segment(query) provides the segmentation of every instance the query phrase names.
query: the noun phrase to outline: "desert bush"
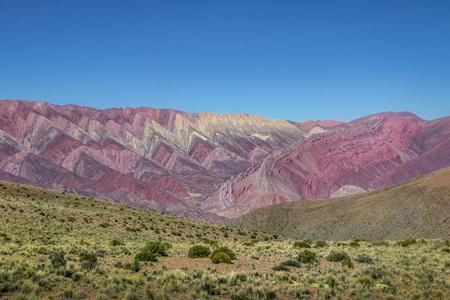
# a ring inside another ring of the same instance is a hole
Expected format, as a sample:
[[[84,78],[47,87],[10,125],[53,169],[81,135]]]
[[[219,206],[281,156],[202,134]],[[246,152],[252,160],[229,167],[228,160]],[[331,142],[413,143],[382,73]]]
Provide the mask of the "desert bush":
[[[301,241],[299,242],[294,242],[293,247],[296,248],[311,248],[311,247],[310,243],[309,243],[305,241]]]
[[[332,262],[341,262],[345,259],[350,259],[349,255],[346,252],[342,251],[331,251],[329,255],[327,257],[327,261]]]
[[[297,261],[299,261],[301,263],[309,264],[313,263],[317,261],[317,258],[316,253],[309,250],[304,250],[298,254]]]
[[[97,262],[97,256],[95,253],[91,253],[83,251],[83,252],[80,253],[79,258],[81,265],[82,269],[91,270],[96,266]]]
[[[50,262],[52,267],[56,269],[57,268],[66,267],[67,262],[65,258],[65,254],[66,254],[62,249],[58,249],[60,250],[57,250],[50,252],[49,256]]]
[[[225,253],[231,258],[229,259],[234,260],[236,259],[236,255],[232,250],[227,247],[220,247],[212,252],[211,257],[211,258],[215,256],[218,253],[223,252],[221,253]]]
[[[199,245],[195,245],[189,249],[187,257],[190,258],[200,258],[209,257],[211,253],[210,249],[207,247]]]
[[[328,245],[325,241],[319,240],[317,241],[316,242],[314,248],[323,248],[327,246]]]
[[[156,256],[152,253],[148,252],[140,252],[135,255],[135,261],[144,261],[157,262],[158,260]]]
[[[112,240],[111,240],[110,244],[115,247],[116,246],[124,245],[124,244],[123,242],[119,240],[114,239]]]
[[[155,255],[164,256],[168,256],[168,254],[167,250],[171,249],[172,247],[172,245],[168,243],[164,243],[157,241],[159,242],[151,242],[146,245],[142,251],[143,252],[147,252],[151,253]]]
[[[342,267],[353,268],[354,266],[354,265],[350,258],[346,258],[342,260],[341,263]]]
[[[280,264],[281,265],[274,266],[272,269],[272,270],[277,271],[290,271],[290,268],[284,265]]]
[[[372,267],[368,269],[364,269],[362,272],[363,274],[368,275],[373,279],[380,279],[384,276],[386,276],[388,275],[387,271],[379,267]]]
[[[415,239],[408,239],[406,240],[397,242],[397,245],[404,247],[409,247],[409,246],[417,243]]]
[[[231,258],[227,253],[221,252],[217,252],[211,259],[213,264],[224,263],[231,264]]]
[[[364,255],[358,255],[354,260],[359,263],[372,264],[373,264],[373,259],[371,257]]]
[[[301,266],[300,262],[293,260],[285,260],[287,261],[283,261],[280,265],[293,267],[300,268]]]
[[[124,267],[125,269],[130,270],[134,272],[138,272],[141,268],[141,266],[137,260],[136,259],[130,264],[126,264]]]
[[[350,241],[349,246],[354,247],[360,247],[361,246],[357,240],[351,242]]]

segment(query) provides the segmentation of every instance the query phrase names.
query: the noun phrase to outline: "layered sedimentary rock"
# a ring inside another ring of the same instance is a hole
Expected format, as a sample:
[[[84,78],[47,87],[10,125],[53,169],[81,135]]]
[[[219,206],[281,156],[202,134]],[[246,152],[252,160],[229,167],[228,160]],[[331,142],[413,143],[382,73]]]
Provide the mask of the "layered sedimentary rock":
[[[42,102],[10,101],[0,101],[0,157],[1,179],[32,184],[44,187],[69,191],[145,208],[222,223],[226,220],[201,210],[198,205],[221,184],[268,156],[273,155],[295,142],[304,139],[305,133],[287,121],[281,120],[270,120],[257,116],[243,114],[219,115],[208,113],[189,114],[180,111],[145,108],[130,108],[101,110],[71,105],[57,106]]]
[[[450,165],[449,138],[450,118],[426,121],[408,113],[384,113],[366,117],[347,123],[336,121],[310,121],[299,123],[283,120],[270,120],[258,116],[243,114],[220,115],[209,113],[186,113],[169,109],[129,108],[99,110],[72,105],[58,106],[42,102],[3,100],[0,105],[0,179],[71,192],[191,218],[223,223],[255,208],[283,202],[330,197],[371,190],[413,178]]]
[[[342,196],[376,189],[405,181],[445,167],[450,166],[450,117],[429,121],[425,121],[410,113],[383,113],[358,119],[347,124],[337,124],[338,128],[321,134],[317,134],[298,142],[282,153],[274,156],[268,157],[262,162],[221,186],[217,191],[204,202],[204,209],[226,217],[233,218],[260,207],[285,202]]]

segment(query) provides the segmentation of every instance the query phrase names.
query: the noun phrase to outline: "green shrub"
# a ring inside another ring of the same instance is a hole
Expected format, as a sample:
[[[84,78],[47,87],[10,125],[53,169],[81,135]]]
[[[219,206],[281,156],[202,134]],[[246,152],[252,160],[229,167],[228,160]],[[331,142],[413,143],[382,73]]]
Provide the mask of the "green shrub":
[[[272,269],[272,270],[277,271],[290,271],[290,267],[289,269],[287,266],[280,264],[281,265],[274,266]]]
[[[316,253],[309,250],[305,250],[301,252],[300,252],[296,260],[302,263],[309,264],[313,263],[317,261],[317,258]]]
[[[346,252],[342,251],[331,251],[329,255],[327,257],[327,261],[332,262],[341,262],[345,259],[350,259],[349,255]]]
[[[119,240],[114,239],[109,243],[113,246],[117,246],[124,245],[124,244],[123,242]]]
[[[446,253],[450,253],[450,248],[444,248],[440,251]]]
[[[355,241],[350,242],[349,245],[349,246],[354,247],[360,247],[360,246],[359,242],[355,240]]]
[[[293,267],[300,268],[301,266],[300,262],[293,260],[289,260],[282,262],[280,265]]]
[[[63,250],[59,249],[61,250],[56,250],[51,252],[49,255],[50,262],[52,267],[55,268],[67,267],[66,266],[67,262],[65,258],[65,254],[66,254]]]
[[[316,241],[314,248],[323,248],[327,246],[328,245],[325,241],[319,240],[320,241]]]
[[[135,255],[135,261],[144,261],[157,262],[158,260],[156,256],[152,253],[148,252],[140,252]]]
[[[354,266],[354,265],[350,258],[346,258],[344,259],[343,259],[341,263],[342,267],[344,267],[353,268]]]
[[[97,255],[93,253],[85,252],[84,251],[80,253],[79,258],[81,265],[82,269],[91,270],[96,266],[97,262]]]
[[[230,256],[226,253],[222,252],[218,252],[212,256],[211,260],[213,264],[224,263],[231,264],[231,260]]]
[[[406,239],[408,240],[400,241],[396,244],[403,247],[407,247],[409,246],[417,243],[415,239]]]
[[[151,253],[155,255],[164,256],[168,256],[167,250],[172,248],[172,245],[168,243],[156,242],[151,242],[147,244],[142,251],[143,252],[147,252]]]
[[[368,269],[365,269],[361,272],[365,275],[369,275],[372,279],[380,279],[384,277],[389,275],[387,271],[379,267],[372,267]]]
[[[355,257],[355,261],[359,262],[357,263],[373,264],[373,259],[371,257],[364,255],[359,255],[356,259]]]
[[[141,267],[138,261],[136,260],[134,260],[133,263],[129,264],[127,264],[125,265],[125,269],[130,270],[134,272],[138,272],[141,268]]]
[[[74,273],[72,275],[72,279],[74,282],[78,282],[83,276],[83,274],[79,272]]]
[[[202,258],[209,257],[211,253],[210,249],[207,247],[199,245],[195,245],[189,249],[187,257],[190,258]]]
[[[305,241],[301,241],[299,242],[295,242],[293,245],[294,248],[311,248],[311,245]]]
[[[211,255],[211,258],[215,256],[218,253],[223,252],[221,253],[225,253],[231,258],[229,259],[234,260],[236,259],[236,255],[232,250],[227,247],[221,247],[218,249],[213,251]]]

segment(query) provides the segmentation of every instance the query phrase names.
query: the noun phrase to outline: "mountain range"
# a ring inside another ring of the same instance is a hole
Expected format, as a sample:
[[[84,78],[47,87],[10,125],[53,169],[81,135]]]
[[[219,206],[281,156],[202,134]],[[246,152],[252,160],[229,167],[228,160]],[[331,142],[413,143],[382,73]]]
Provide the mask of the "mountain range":
[[[17,100],[0,100],[0,180],[26,184],[90,196],[128,205],[211,222],[226,223],[256,208],[286,202],[334,197],[374,190],[415,178],[450,165],[450,117],[427,121],[407,112],[397,113],[390,112],[372,115],[349,122],[333,121],[308,121],[301,123],[284,120],[273,120],[246,114],[187,113],[170,109],[126,108],[100,110],[72,105],[59,106],[46,103]]]
[[[251,230],[259,230],[274,234],[280,234],[297,239],[330,240],[338,241],[354,239],[387,240],[397,240],[415,238],[448,238],[450,234],[450,166],[437,171],[393,186],[365,193],[340,197],[310,201],[303,201],[284,203],[256,209],[231,222],[230,225]]]

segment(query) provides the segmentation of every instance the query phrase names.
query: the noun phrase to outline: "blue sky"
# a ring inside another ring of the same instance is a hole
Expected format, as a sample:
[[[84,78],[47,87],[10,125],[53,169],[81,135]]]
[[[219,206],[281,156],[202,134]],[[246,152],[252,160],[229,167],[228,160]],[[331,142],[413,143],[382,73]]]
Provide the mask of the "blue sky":
[[[450,1],[419,1],[413,0],[359,1],[236,1],[173,1],[169,0],[145,1],[106,0],[102,1],[50,1],[0,0],[0,99],[21,99],[59,104],[74,104],[98,108],[146,106],[156,108],[170,108],[191,112],[235,113],[240,112],[296,121],[334,119],[348,121],[369,114],[385,111],[410,111],[427,120],[450,115]]]

